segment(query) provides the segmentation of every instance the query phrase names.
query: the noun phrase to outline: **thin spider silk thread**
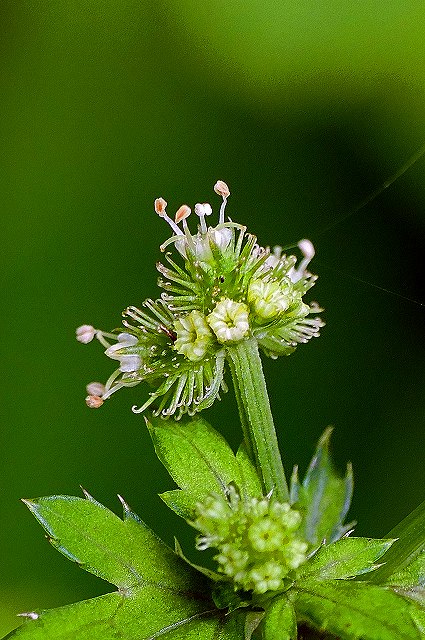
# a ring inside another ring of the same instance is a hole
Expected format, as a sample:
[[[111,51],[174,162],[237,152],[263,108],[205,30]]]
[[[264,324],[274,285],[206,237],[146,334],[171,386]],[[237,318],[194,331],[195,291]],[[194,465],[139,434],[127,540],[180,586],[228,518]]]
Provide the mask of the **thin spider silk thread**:
[[[391,186],[422,158],[425,154],[425,142],[400,166],[398,170],[350,210],[327,225],[317,234],[319,238],[326,234],[337,226],[358,213],[374,201],[387,189]],[[353,280],[409,302],[417,305],[421,307],[425,307],[425,302],[420,301],[413,298],[358,277],[315,259],[315,263],[326,269],[333,271]],[[283,247],[283,251],[295,248],[299,245],[296,243]]]

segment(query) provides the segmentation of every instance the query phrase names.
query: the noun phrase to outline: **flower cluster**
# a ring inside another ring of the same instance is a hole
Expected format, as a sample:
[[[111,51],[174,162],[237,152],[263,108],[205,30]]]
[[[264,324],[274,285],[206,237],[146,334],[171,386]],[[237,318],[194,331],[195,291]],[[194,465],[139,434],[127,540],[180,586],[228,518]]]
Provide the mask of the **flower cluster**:
[[[301,522],[301,515],[287,503],[280,503],[271,498],[258,499],[254,498],[242,499],[231,484],[227,489],[226,496],[215,494],[208,497],[205,502],[197,504],[197,518],[192,524],[201,534],[197,540],[197,547],[200,551],[210,547],[218,549],[215,559],[218,563],[220,572],[233,581],[235,588],[260,594],[281,589],[284,578],[306,560],[307,543],[297,537],[297,531]]]
[[[298,345],[317,335],[323,323],[319,317],[309,317],[320,310],[317,304],[306,304],[302,298],[317,279],[306,269],[315,252],[310,240],[303,240],[297,245],[304,256],[298,266],[296,256],[285,256],[279,246],[271,252],[257,244],[255,236],[246,233],[246,228],[225,218],[225,210],[230,191],[224,182],[218,181],[213,189],[222,197],[218,225],[207,226],[206,219],[213,211],[208,203],[194,205],[194,211],[199,220],[197,232],[192,235],[186,221],[192,210],[186,205],[181,205],[173,221],[167,214],[167,203],[160,197],[155,202],[155,212],[170,225],[173,235],[161,246],[167,264],[157,263],[160,276],[158,283],[163,290],[159,301],[146,300],[140,309],[130,306],[123,312],[125,333],[106,333],[86,324],[77,329],[77,339],[84,344],[96,337],[103,345],[107,356],[119,362],[119,366],[102,389],[97,382],[96,393],[92,393],[93,387],[89,385],[87,403],[90,407],[97,407],[116,390],[145,381],[154,388],[149,398],[136,412],[143,411],[152,404],[156,404],[155,413],[180,418],[184,413],[193,414],[211,405],[225,387],[223,376],[227,348],[248,337],[254,337],[265,354],[272,357],[291,354]],[[178,262],[166,248],[173,244],[179,256]]]

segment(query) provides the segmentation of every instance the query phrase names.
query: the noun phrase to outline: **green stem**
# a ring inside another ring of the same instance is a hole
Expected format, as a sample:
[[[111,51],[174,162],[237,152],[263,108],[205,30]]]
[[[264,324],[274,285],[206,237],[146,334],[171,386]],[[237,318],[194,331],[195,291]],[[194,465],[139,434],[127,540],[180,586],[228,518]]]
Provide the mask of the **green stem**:
[[[263,483],[266,494],[273,490],[274,496],[280,501],[284,502],[289,500],[289,493],[278,445],[261,361],[256,340],[249,338],[227,347],[230,363],[231,372],[247,449],[254,461]]]

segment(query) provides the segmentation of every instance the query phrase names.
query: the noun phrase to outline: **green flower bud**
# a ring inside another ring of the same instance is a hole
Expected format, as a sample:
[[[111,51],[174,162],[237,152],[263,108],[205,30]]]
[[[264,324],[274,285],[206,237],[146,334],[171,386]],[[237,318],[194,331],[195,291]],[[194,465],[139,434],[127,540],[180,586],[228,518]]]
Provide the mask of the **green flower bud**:
[[[259,500],[255,498],[242,499],[231,484],[224,495],[211,494],[204,502],[197,505],[197,518],[192,524],[201,534],[197,540],[197,549],[204,550],[210,547],[218,549],[215,559],[218,564],[218,570],[233,581],[235,590],[241,589],[259,594],[282,589],[284,578],[306,560],[307,543],[296,536],[301,522],[301,516],[299,512],[292,509],[288,503],[279,503],[271,497]]]
[[[206,321],[205,317],[201,312],[194,310],[187,315],[175,321],[174,325],[177,337],[174,344],[174,349],[179,353],[185,356],[191,361],[195,362],[201,360],[205,355],[213,340],[211,331]]]
[[[224,299],[217,304],[212,312],[208,315],[207,320],[210,326],[216,335],[218,342],[223,343],[233,343],[239,341],[249,333],[248,307],[244,303],[238,302],[228,299]]]
[[[261,323],[268,321],[276,317],[290,307],[291,300],[289,296],[283,292],[280,284],[276,282],[268,282],[264,280],[258,279],[252,281],[249,285],[247,299],[251,307],[256,320]]]

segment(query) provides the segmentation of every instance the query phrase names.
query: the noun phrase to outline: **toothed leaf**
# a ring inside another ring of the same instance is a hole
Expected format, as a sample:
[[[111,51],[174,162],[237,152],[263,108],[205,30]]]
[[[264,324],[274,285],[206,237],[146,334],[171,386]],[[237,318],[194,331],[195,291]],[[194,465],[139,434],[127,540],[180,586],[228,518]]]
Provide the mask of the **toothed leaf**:
[[[66,496],[54,496],[26,502],[33,513],[46,530],[53,545],[67,557],[81,564],[83,568],[119,587],[117,592],[56,609],[29,613],[26,622],[8,637],[29,640],[114,640],[119,637],[123,640],[142,640],[162,636],[178,640],[237,640],[244,631],[246,613],[226,617],[216,608],[211,598],[211,581],[188,564],[156,537],[125,503],[123,521],[87,494],[85,499]]]
[[[124,509],[124,521],[95,500],[68,496],[51,496],[32,501],[27,501],[27,505],[46,531],[53,546],[70,559],[78,563],[86,570],[123,589],[129,589],[146,581],[181,589],[196,588],[198,576],[187,569],[186,565],[131,511]]]
[[[397,595],[387,588],[356,581],[341,581],[337,580],[321,581],[312,580],[296,586],[297,593],[294,599],[294,605],[299,622],[305,622],[318,630],[328,632],[343,640],[421,640],[423,637],[413,617],[417,610],[412,604]]]
[[[332,430],[327,429],[319,441],[317,449],[308,469],[301,487],[295,487],[297,480],[293,480],[292,493],[296,493],[295,488],[298,492],[298,500],[295,506],[304,512],[302,532],[305,538],[313,547],[318,545],[324,540],[332,542],[340,538],[347,531],[347,527],[343,524],[349,508],[352,496],[353,484],[351,465],[348,466],[346,475],[343,479],[335,470],[329,454],[329,441]]]
[[[260,480],[254,466],[249,457],[244,443],[242,443],[239,448],[236,454],[236,458],[239,468],[242,480],[241,481],[241,488],[247,497],[262,497],[262,488]]]
[[[195,517],[194,501],[190,494],[186,490],[175,489],[159,494],[159,496],[169,508],[173,510],[178,515],[186,520],[193,520]]]
[[[198,501],[203,501],[207,495],[213,492],[223,494],[230,482],[234,482],[240,492],[249,494],[253,486],[258,490],[253,479],[253,470],[249,468],[241,453],[237,458],[223,437],[200,417],[179,421],[168,421],[152,416],[146,420],[158,457],[167,469],[178,486],[184,491],[184,496],[175,491],[166,493],[161,496],[167,504],[179,514],[186,518],[191,515]]]
[[[244,616],[236,614],[226,617],[209,606],[208,602],[164,589],[158,589],[157,585],[147,585],[136,588],[131,596],[119,593],[113,593],[56,609],[40,612],[37,620],[29,620],[7,637],[19,640],[118,640],[151,640],[158,637],[173,640],[238,640],[243,636]]]
[[[298,575],[299,579],[327,580],[332,579],[345,579],[373,571],[376,567],[376,563],[384,554],[394,541],[352,537],[354,538],[343,538],[329,545],[323,545],[314,556],[298,569]]]

